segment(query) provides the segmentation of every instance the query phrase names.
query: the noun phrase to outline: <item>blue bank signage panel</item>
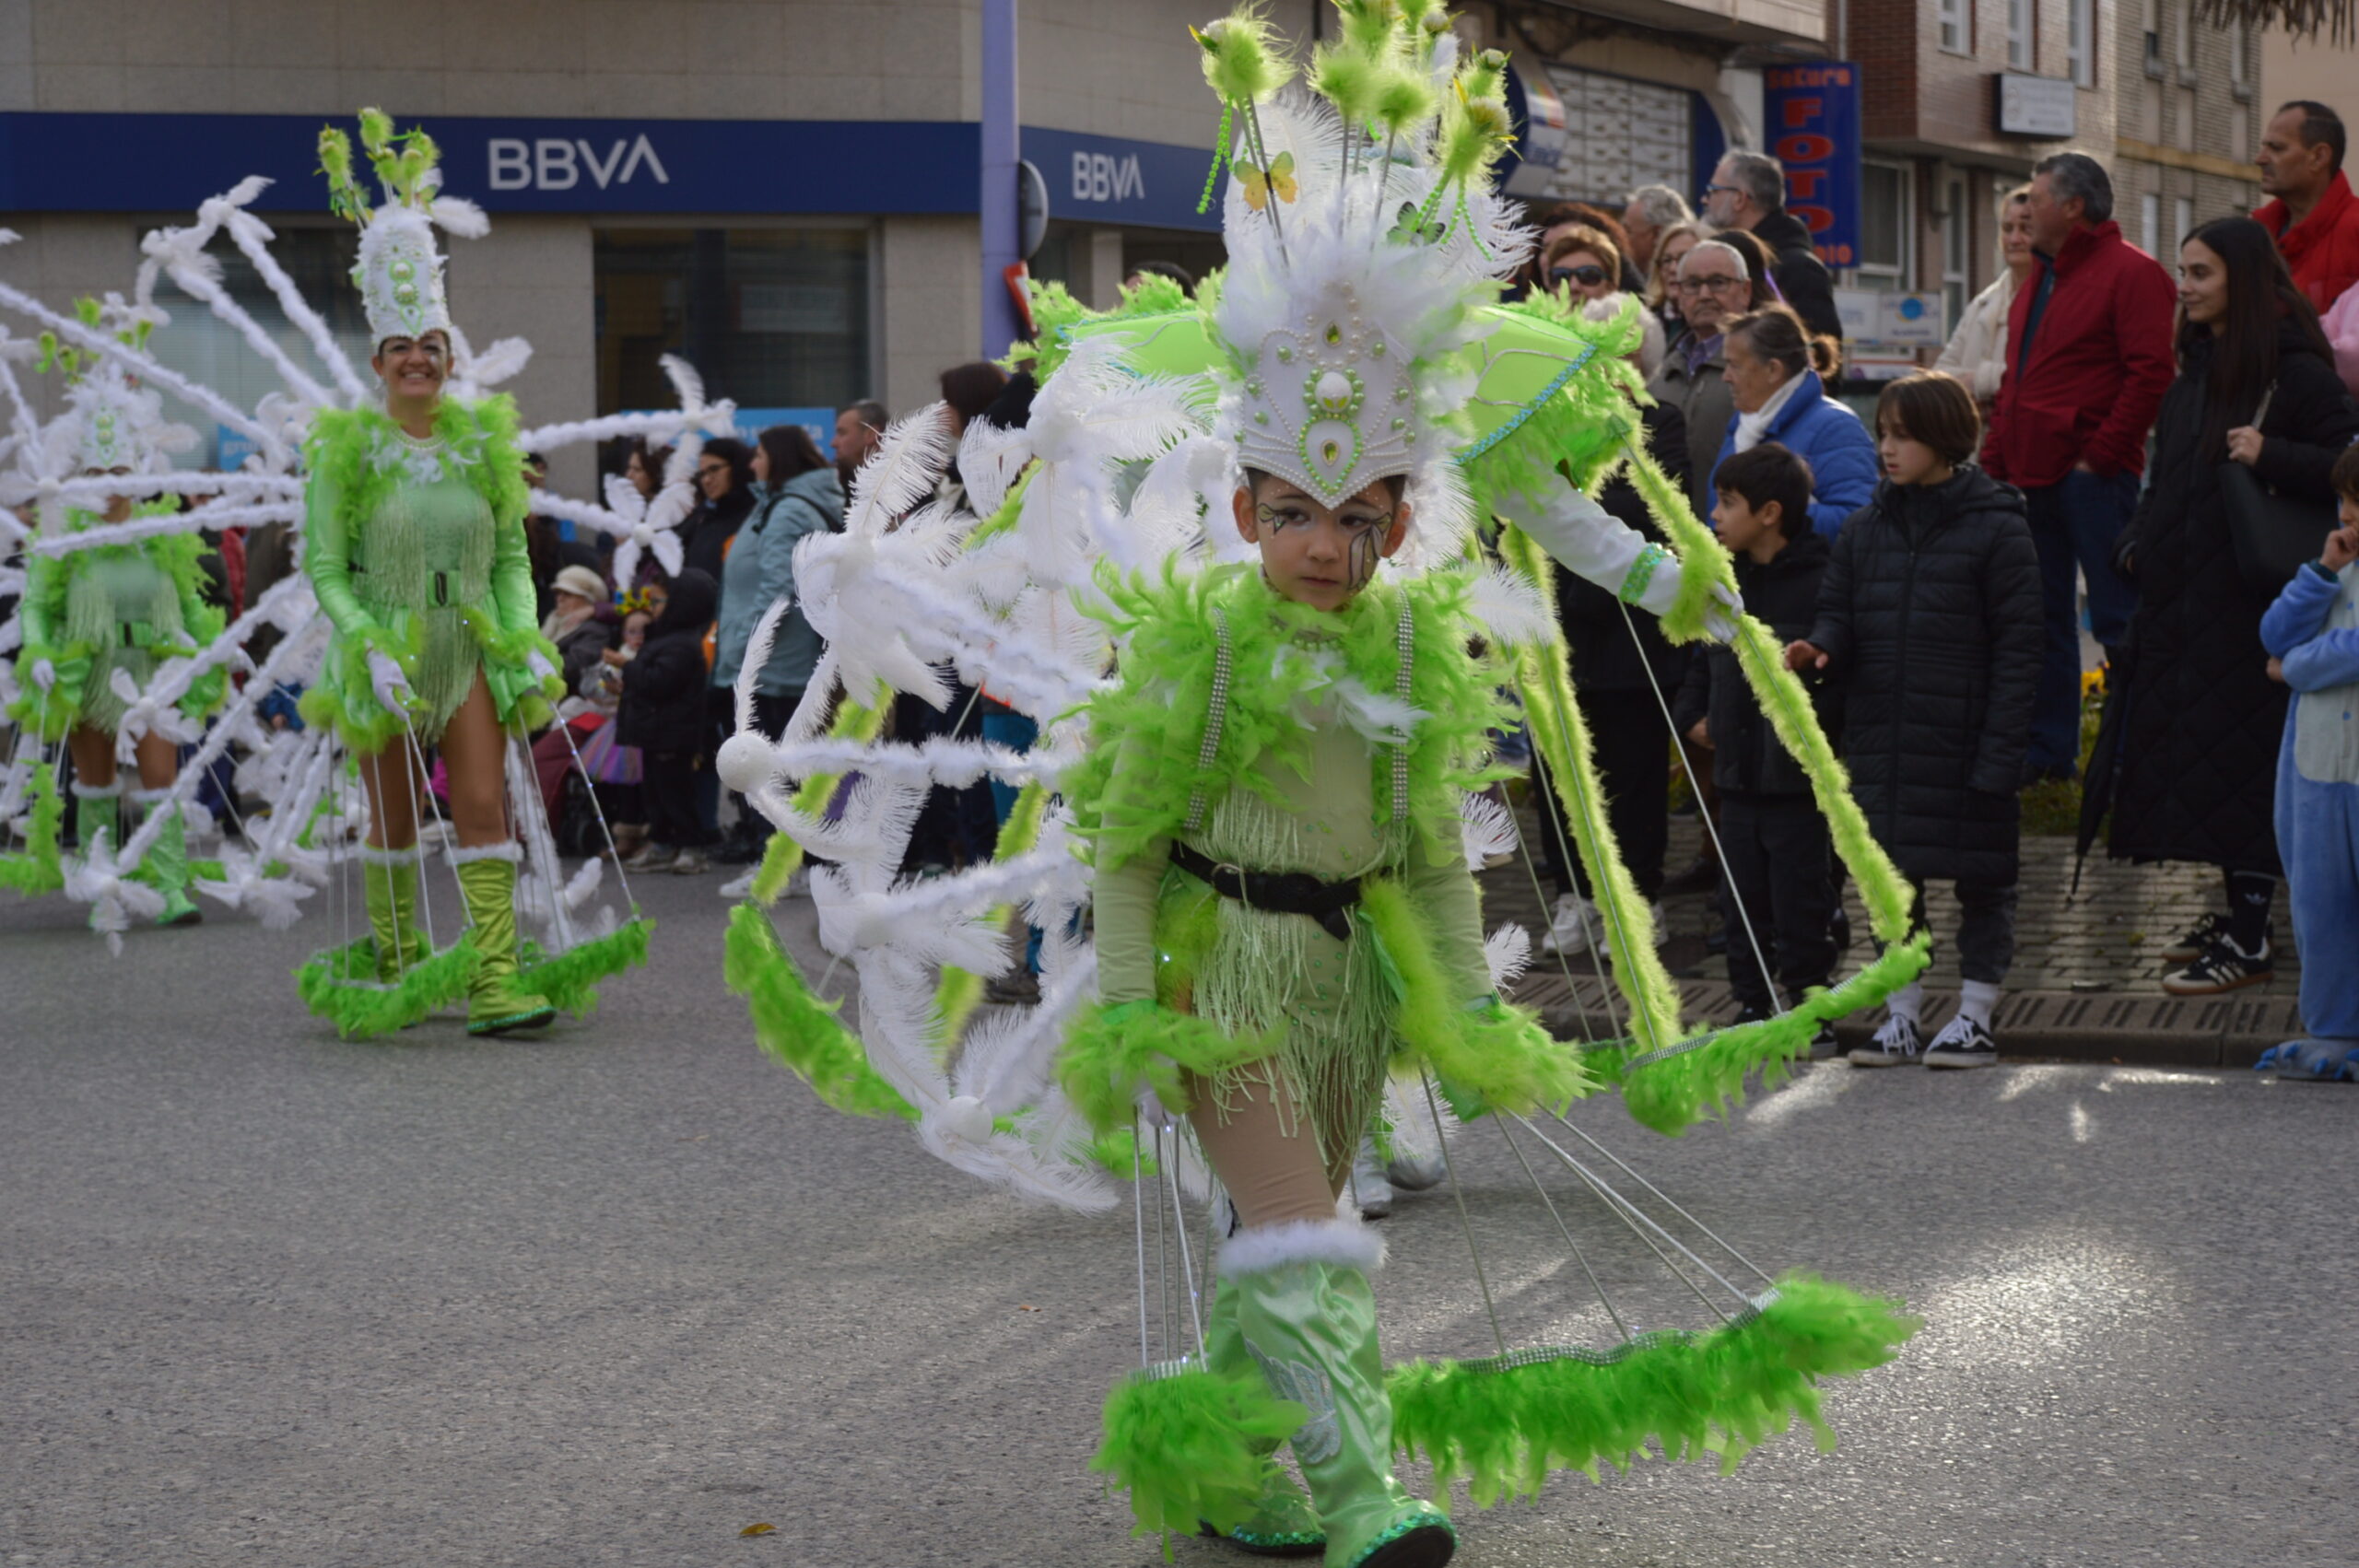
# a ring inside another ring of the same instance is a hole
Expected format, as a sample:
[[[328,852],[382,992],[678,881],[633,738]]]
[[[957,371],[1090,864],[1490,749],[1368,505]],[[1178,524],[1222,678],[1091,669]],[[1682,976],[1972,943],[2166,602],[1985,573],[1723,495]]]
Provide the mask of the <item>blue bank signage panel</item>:
[[[1764,114],[1771,153],[1786,168],[1789,208],[1810,230],[1820,259],[1830,268],[1848,268],[1860,263],[1862,194],[1860,67],[1848,62],[1818,62],[1767,69],[1764,75]]]
[[[436,116],[424,122],[442,149],[446,188],[496,213],[954,214],[978,211],[980,129],[974,123],[537,119]],[[254,205],[259,211],[325,211],[327,192],[317,164],[318,116],[0,112],[0,211],[186,212],[252,174],[273,181]],[[1042,129],[1023,131],[1024,154],[1045,172],[1052,216],[1112,224],[1217,230],[1219,211],[1194,213],[1211,151]]]

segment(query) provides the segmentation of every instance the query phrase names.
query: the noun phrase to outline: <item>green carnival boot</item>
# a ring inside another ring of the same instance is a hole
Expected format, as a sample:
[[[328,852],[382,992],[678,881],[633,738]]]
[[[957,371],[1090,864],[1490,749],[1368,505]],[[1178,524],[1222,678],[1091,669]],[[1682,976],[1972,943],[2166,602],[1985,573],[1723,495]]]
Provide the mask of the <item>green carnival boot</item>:
[[[177,802],[171,801],[170,790],[135,791],[132,799],[151,813],[159,811],[166,813],[157,837],[142,860],[142,879],[163,895],[165,907],[157,919],[158,926],[175,927],[200,924],[203,913],[186,893],[191,873],[185,843],[185,825]]]
[[[417,919],[419,852],[415,846],[392,851],[364,846],[360,852],[365,907],[373,943],[376,979],[387,987],[398,985],[408,972],[430,955],[430,946]]]
[[[1297,1481],[1273,1458],[1279,1443],[1254,1444],[1264,1463],[1264,1491],[1250,1515],[1234,1528],[1225,1532],[1207,1522],[1201,1527],[1203,1535],[1225,1540],[1253,1555],[1293,1557],[1313,1555],[1322,1551],[1327,1539],[1317,1515]],[[1224,1284],[1216,1290],[1206,1317],[1204,1345],[1208,1367],[1215,1373],[1227,1374],[1254,1364],[1239,1328],[1239,1304],[1245,1292],[1234,1284]]]
[[[511,860],[494,856],[463,860],[455,867],[470,918],[471,940],[479,959],[469,986],[468,1031],[471,1035],[491,1035],[544,1025],[555,1017],[555,1009],[543,998],[524,989],[518,980],[518,938],[513,898],[517,864]]]
[[[88,856],[95,836],[103,833],[112,849],[121,849],[121,810],[122,782],[93,788],[76,780],[71,787],[76,840],[81,855]]]
[[[119,850],[122,843],[121,822],[121,798],[123,787],[120,779],[111,785],[92,787],[76,780],[71,786],[76,841],[79,853],[87,859],[97,838],[102,835],[111,850]],[[99,913],[94,907],[88,921],[93,931],[100,930]]]
[[[1241,1232],[1222,1251],[1225,1289],[1238,1289],[1241,1335],[1275,1396],[1305,1405],[1311,1415],[1291,1440],[1325,1533],[1327,1568],[1443,1568],[1455,1550],[1455,1534],[1442,1511],[1408,1494],[1391,1471],[1391,1422],[1367,1271],[1380,1258],[1381,1244],[1360,1225],[1347,1222],[1303,1222]]]

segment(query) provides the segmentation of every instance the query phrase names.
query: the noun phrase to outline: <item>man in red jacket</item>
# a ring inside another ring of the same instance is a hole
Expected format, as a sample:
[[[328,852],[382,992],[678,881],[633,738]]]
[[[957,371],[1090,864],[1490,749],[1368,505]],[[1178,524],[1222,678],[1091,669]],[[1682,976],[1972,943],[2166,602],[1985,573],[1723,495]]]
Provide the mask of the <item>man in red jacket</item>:
[[[2359,279],[2359,204],[2341,169],[2346,146],[2345,127],[2335,111],[2320,103],[2299,99],[2284,105],[2268,125],[2256,158],[2263,193],[2273,197],[2252,214],[2276,240],[2294,282],[2321,315]]]
[[[2020,487],[2040,559],[2047,626],[2046,654],[2035,708],[2025,781],[2073,776],[2080,757],[2080,655],[2075,574],[2085,579],[2092,632],[2109,651],[2126,638],[2134,595],[2112,564],[2118,540],[2135,509],[2147,435],[2175,372],[2173,333],[2176,287],[2158,263],[2124,240],[2113,220],[2111,182],[2103,167],[2086,155],[2064,152],[2037,164],[2029,205],[2036,272],[2017,292],[2009,316],[2007,365],[1992,413],[1982,462],[1991,476]]]

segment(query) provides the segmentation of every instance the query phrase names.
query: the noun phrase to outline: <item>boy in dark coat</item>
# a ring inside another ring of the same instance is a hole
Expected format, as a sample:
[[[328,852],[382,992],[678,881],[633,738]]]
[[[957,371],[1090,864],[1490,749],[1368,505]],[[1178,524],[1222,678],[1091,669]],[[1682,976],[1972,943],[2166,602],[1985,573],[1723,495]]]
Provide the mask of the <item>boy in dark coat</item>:
[[[634,870],[705,871],[705,834],[696,810],[696,785],[705,728],[704,693],[709,680],[703,648],[704,634],[714,619],[718,595],[715,580],[704,571],[690,567],[670,582],[667,601],[634,660],[624,666],[616,731],[617,743],[640,747],[643,757],[642,789],[650,830],[648,846],[625,863]]]
[[[1783,1011],[1773,989],[1770,967],[1789,1006],[1811,989],[1828,985],[1837,954],[1830,930],[1836,898],[1829,833],[1812,796],[1810,779],[1779,740],[1745,681],[1733,648],[1713,644],[1691,663],[1673,718],[1682,734],[1709,750],[1721,805],[1718,829],[1724,873],[1722,895],[1731,986],[1746,1023]],[[1712,477],[1718,498],[1711,517],[1721,542],[1734,556],[1737,582],[1747,610],[1783,641],[1806,637],[1812,628],[1830,547],[1809,517],[1814,478],[1806,462],[1778,443],[1766,442],[1721,462]],[[1823,1024],[1813,1055],[1834,1055],[1833,1025]]]
[[[2041,665],[2044,630],[2039,567],[2020,493],[1971,464],[1979,436],[1978,412],[1964,384],[1935,371],[1890,382],[1878,403],[1879,451],[1886,475],[1872,502],[1846,521],[1825,572],[1813,632],[1786,650],[1790,668],[1828,670],[1844,681],[1843,749],[1856,796],[1879,843],[1919,890],[1915,919],[1924,921],[1923,883],[1953,879],[1964,914],[1958,938],[1964,987],[1958,1014],[1926,1048],[1920,1044],[1921,985],[1914,982],[1889,998],[1890,1016],[1871,1045],[1849,1053],[1855,1066],[1887,1066],[1924,1058],[1927,1066],[1975,1067],[1997,1059],[1989,1021],[2013,954],[2021,776]]]

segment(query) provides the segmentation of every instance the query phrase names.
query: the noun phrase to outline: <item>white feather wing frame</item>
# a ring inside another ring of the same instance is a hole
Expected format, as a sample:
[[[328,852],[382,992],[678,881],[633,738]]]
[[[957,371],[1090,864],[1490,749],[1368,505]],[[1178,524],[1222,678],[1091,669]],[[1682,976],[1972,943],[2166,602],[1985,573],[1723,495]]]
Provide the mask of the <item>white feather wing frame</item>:
[[[1005,427],[979,417],[969,422],[958,447],[957,468],[967,488],[970,509],[982,518],[995,513],[1033,454],[1028,429],[1021,427]]]
[[[1473,578],[1468,605],[1473,616],[1496,641],[1508,647],[1543,644],[1555,628],[1555,619],[1535,587],[1528,579],[1496,564]]]
[[[1485,958],[1494,988],[1502,990],[1513,985],[1528,969],[1532,954],[1532,941],[1529,932],[1520,924],[1509,923],[1500,927],[1486,939],[1485,948]]]
[[[1518,828],[1510,810],[1490,796],[1469,792],[1461,797],[1461,843],[1470,871],[1479,873],[1500,857],[1513,855],[1519,843]]]
[[[946,404],[936,401],[891,424],[876,450],[855,474],[845,532],[869,535],[883,534],[928,499],[956,452]]]

